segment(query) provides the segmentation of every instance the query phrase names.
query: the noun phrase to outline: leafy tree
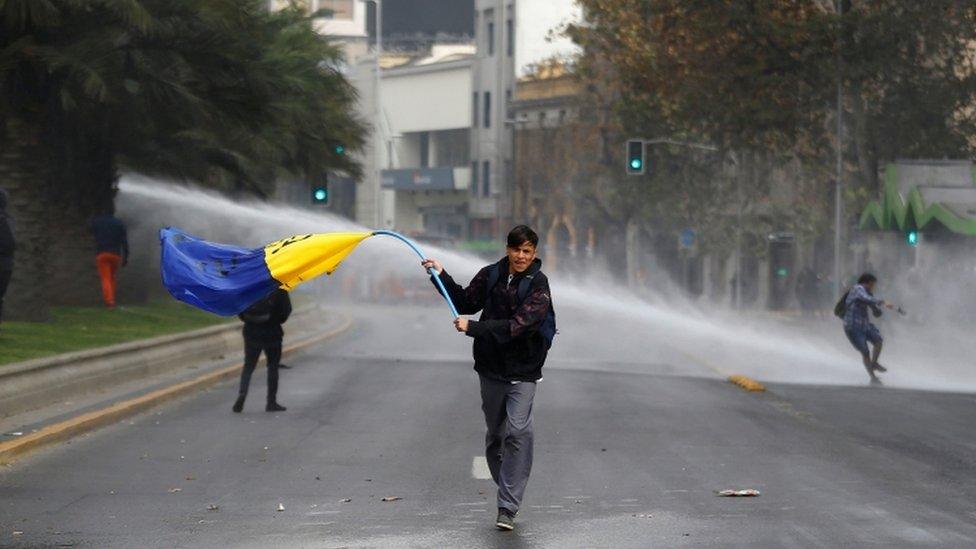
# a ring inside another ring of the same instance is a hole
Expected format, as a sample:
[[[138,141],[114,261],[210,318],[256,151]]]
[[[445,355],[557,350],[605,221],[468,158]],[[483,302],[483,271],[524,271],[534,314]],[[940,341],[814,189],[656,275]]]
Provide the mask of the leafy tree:
[[[660,160],[678,166],[668,175],[659,170],[643,189],[654,201],[634,196],[631,189],[615,190],[619,204],[642,205],[640,215],[665,231],[691,221],[705,233],[706,245],[724,250],[735,223],[731,177],[736,174],[744,202],[745,229],[760,237],[766,230],[791,228],[812,238],[828,228],[835,141],[837,81],[843,88],[845,181],[854,183],[851,196],[862,198],[877,191],[877,172],[884,162],[901,157],[972,156],[974,57],[976,3],[969,0],[938,0],[923,3],[906,0],[846,0],[838,7],[832,0],[581,0],[585,22],[567,27],[567,32],[583,49],[578,68],[598,109],[609,111],[619,132],[612,139],[616,150],[627,136],[665,137],[714,144],[723,156],[735,152],[737,170],[690,151],[656,147]],[[856,214],[857,203],[846,210]]]

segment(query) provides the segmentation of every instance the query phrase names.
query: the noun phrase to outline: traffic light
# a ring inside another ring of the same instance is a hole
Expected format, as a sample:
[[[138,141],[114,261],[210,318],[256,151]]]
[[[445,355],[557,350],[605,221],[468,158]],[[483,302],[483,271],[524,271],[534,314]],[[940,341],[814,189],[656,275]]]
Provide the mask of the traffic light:
[[[344,146],[342,145],[336,145],[334,149],[336,154],[340,155],[344,155],[346,150]]]
[[[314,185],[311,190],[311,202],[315,205],[319,205],[324,206],[328,205],[329,199],[328,183],[323,183],[318,185]]]
[[[919,233],[917,229],[909,229],[906,233],[906,243],[911,247],[916,247],[919,242]]]
[[[645,173],[645,149],[643,140],[635,139],[627,140],[627,163],[626,170],[628,175],[641,175]]]

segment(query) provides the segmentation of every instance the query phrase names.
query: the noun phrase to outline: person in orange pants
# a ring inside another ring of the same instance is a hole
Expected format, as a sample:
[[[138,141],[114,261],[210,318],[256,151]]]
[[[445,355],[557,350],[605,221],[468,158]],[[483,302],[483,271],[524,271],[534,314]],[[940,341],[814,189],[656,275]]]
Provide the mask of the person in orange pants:
[[[116,302],[115,297],[117,284],[116,279],[116,275],[121,263],[122,259],[120,255],[109,252],[101,252],[96,255],[96,263],[97,269],[101,282],[103,300],[108,307],[114,307]]]
[[[107,307],[114,308],[116,304],[116,275],[119,268],[127,264],[129,251],[126,228],[123,222],[109,212],[93,219],[91,227],[96,243],[96,266],[101,282],[103,301]]]

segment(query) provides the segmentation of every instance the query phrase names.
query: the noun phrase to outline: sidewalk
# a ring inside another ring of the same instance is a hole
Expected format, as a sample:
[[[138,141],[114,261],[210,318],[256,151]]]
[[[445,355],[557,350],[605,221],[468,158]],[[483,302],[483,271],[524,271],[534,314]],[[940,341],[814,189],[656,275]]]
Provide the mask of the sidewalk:
[[[121,420],[167,401],[209,388],[219,382],[238,377],[242,363],[242,353],[236,353],[231,356],[222,356],[113,386],[107,390],[82,394],[49,406],[13,415],[0,419],[0,464],[9,463],[38,448],[67,440],[78,435]],[[309,312],[304,322],[287,331],[285,341],[284,357],[311,345],[344,333],[352,325],[349,319],[332,311],[326,312],[317,309]]]

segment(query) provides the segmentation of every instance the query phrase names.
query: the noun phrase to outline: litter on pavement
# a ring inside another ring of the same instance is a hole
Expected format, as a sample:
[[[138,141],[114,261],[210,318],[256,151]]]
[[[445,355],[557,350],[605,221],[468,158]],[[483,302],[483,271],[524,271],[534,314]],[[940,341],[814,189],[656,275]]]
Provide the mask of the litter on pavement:
[[[715,495],[722,497],[755,497],[760,496],[760,491],[753,489],[744,489],[738,490],[726,489],[728,490],[717,491]]]

